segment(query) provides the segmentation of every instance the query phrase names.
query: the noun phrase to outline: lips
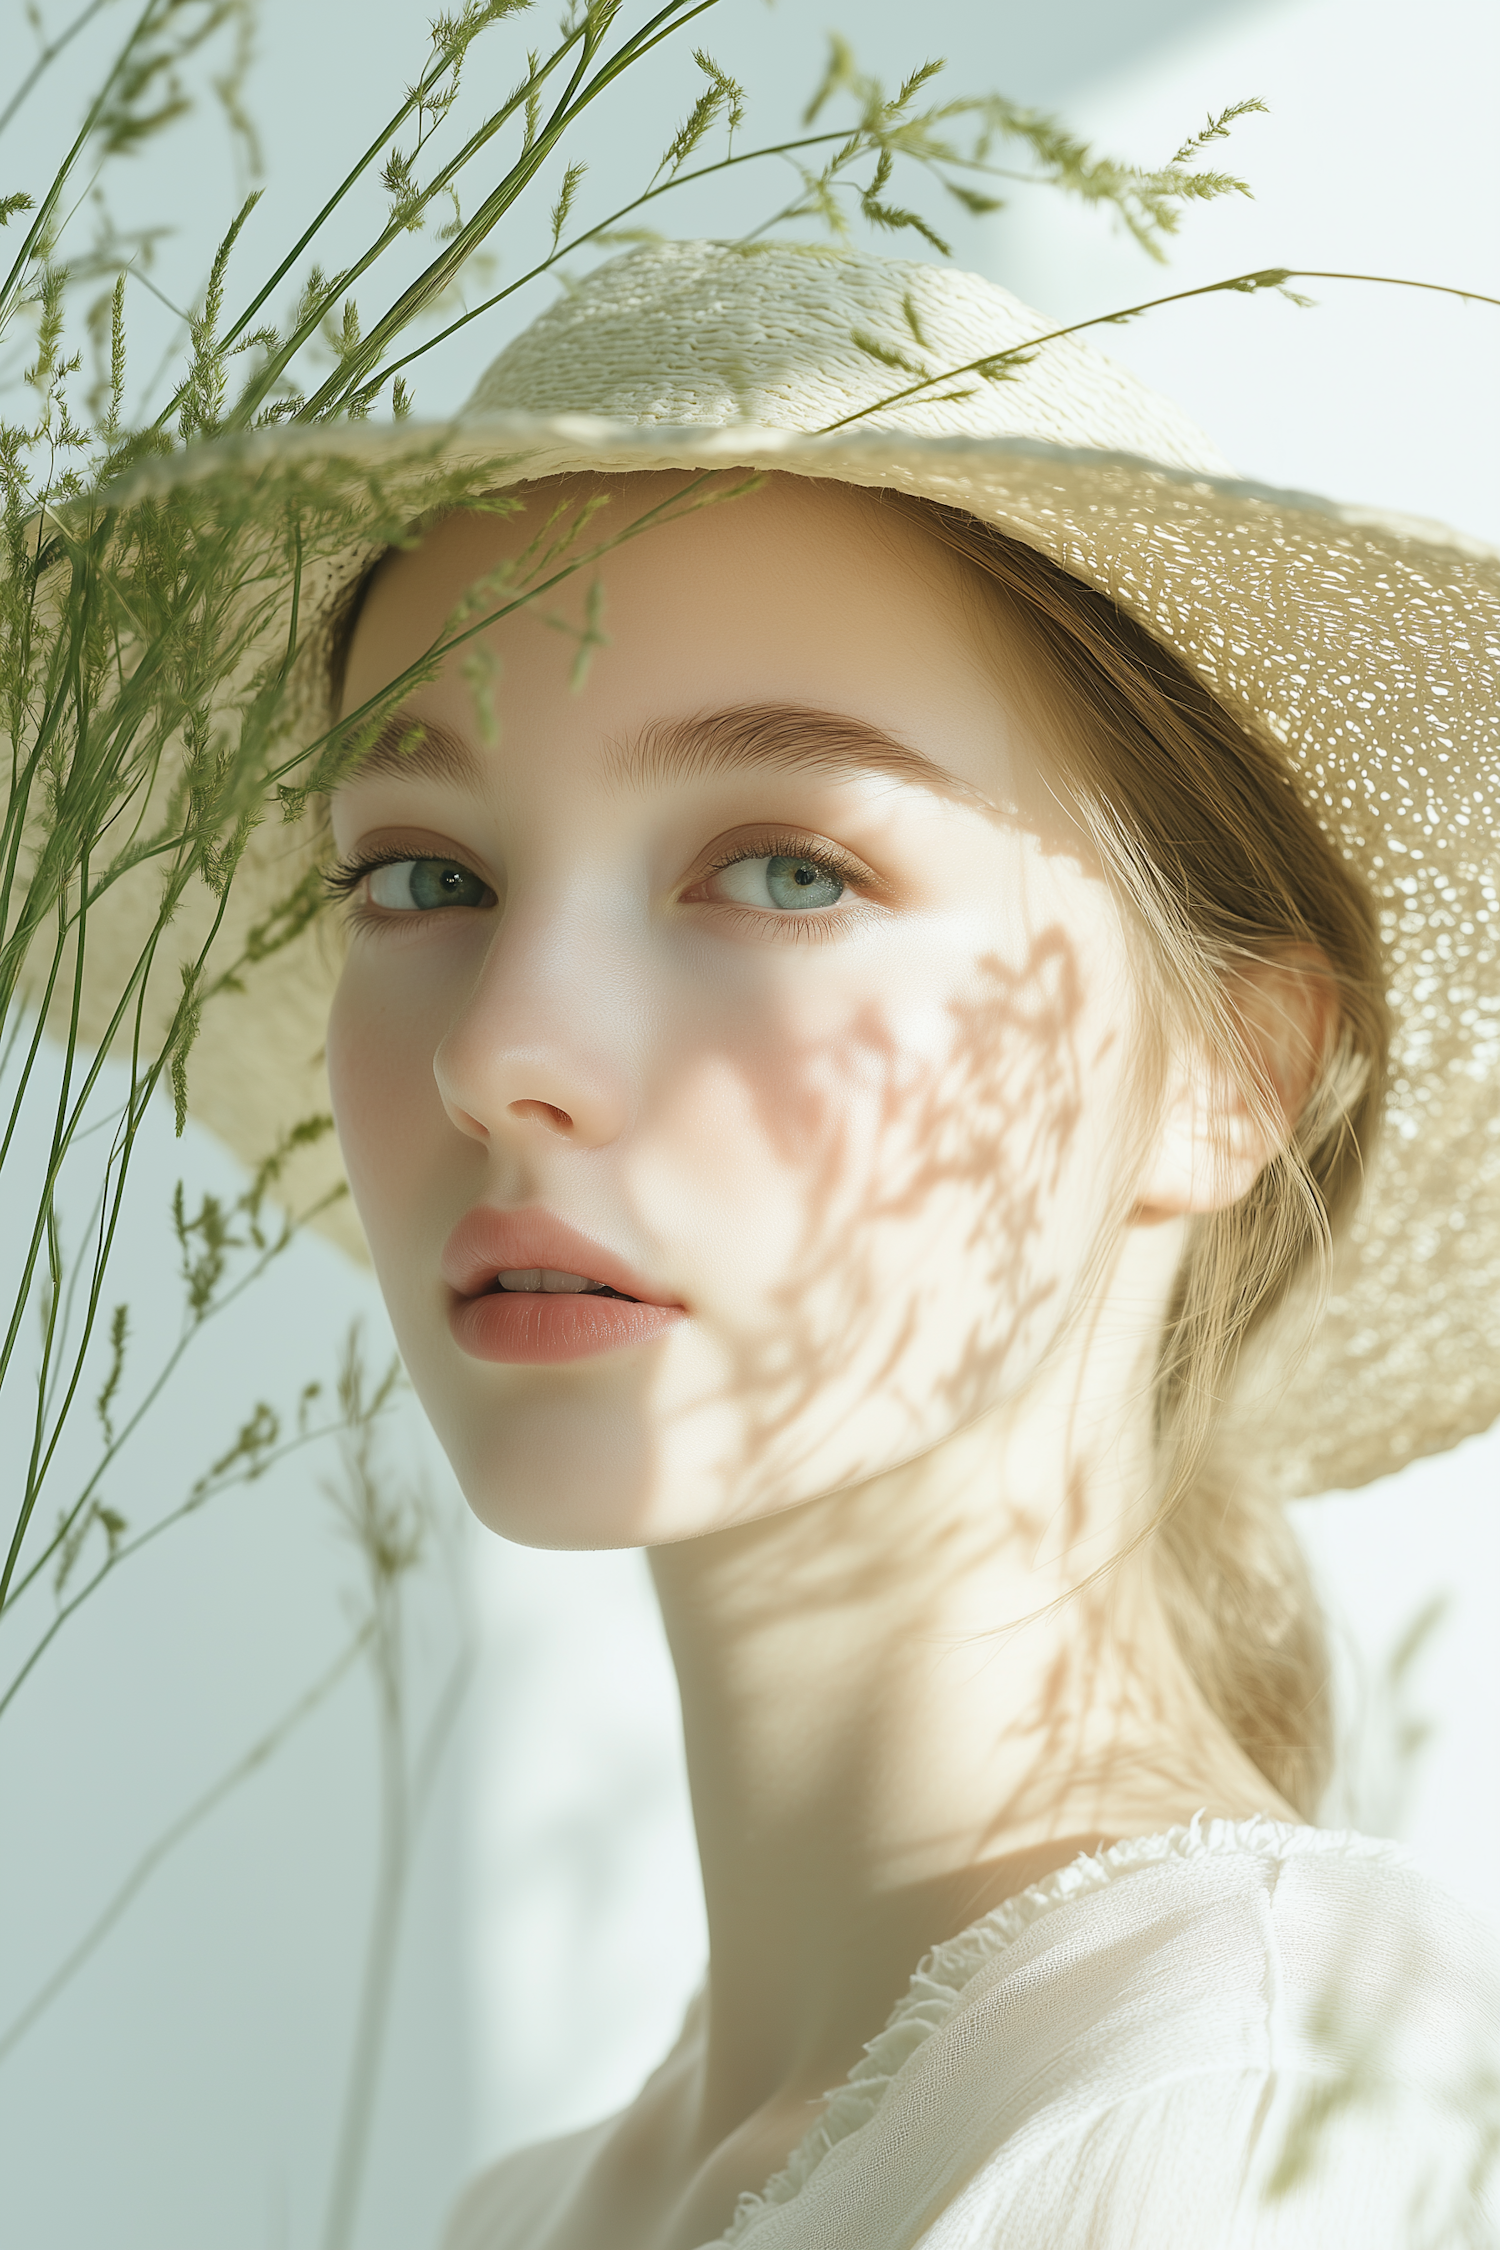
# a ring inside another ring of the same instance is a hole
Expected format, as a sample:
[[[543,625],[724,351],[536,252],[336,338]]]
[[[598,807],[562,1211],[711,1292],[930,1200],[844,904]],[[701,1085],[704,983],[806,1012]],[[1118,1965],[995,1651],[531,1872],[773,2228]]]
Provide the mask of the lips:
[[[467,1214],[450,1236],[440,1259],[440,1272],[454,1294],[448,1311],[451,1334],[466,1355],[487,1361],[517,1364],[557,1363],[587,1357],[656,1339],[687,1316],[685,1311],[605,1247],[547,1213],[533,1210],[503,1212],[483,1205]],[[587,1288],[567,1290],[545,1285],[552,1276],[580,1276]],[[535,1274],[542,1287],[515,1286]]]

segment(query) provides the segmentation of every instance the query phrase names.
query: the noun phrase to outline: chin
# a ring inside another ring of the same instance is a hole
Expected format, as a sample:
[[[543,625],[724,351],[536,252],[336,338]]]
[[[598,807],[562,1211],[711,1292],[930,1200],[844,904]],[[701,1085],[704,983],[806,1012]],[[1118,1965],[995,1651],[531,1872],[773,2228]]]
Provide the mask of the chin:
[[[649,1429],[635,1400],[600,1395],[598,1372],[567,1368],[480,1368],[461,1360],[444,1338],[433,1351],[402,1341],[412,1386],[472,1513],[492,1531],[518,1544],[544,1548],[585,1549],[637,1545],[650,1502],[652,1451]]]
[[[578,1399],[564,1412],[519,1401],[460,1430],[437,1428],[470,1509],[486,1527],[515,1544],[565,1551],[653,1545],[661,1536],[663,1510],[650,1431],[589,1399]]]
[[[707,1460],[685,1461],[681,1445],[668,1444],[637,1354],[607,1373],[597,1361],[572,1367],[516,1368],[490,1371],[450,1366],[434,1372],[412,1366],[413,1384],[473,1514],[493,1532],[519,1545],[562,1550],[642,1547],[673,1541],[713,1527],[701,1517],[704,1494],[723,1487]]]

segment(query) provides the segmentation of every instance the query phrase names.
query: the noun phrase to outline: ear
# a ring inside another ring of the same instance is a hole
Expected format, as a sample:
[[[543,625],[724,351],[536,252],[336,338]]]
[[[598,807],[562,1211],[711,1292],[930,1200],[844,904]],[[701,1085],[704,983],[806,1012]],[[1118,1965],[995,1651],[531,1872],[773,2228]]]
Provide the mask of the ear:
[[[1135,1216],[1139,1224],[1227,1208],[1242,1198],[1291,1136],[1337,1028],[1340,1007],[1328,958],[1315,947],[1300,947],[1237,971],[1227,995],[1249,1072],[1250,1085],[1227,1057],[1199,1049],[1181,1053],[1174,1063],[1151,1156],[1146,1168]]]

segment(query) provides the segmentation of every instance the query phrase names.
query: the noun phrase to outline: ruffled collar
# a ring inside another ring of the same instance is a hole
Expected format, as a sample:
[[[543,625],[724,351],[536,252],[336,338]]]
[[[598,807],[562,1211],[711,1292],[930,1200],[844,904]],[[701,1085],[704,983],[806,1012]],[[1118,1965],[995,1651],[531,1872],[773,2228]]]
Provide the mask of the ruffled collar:
[[[934,1948],[918,1966],[907,1992],[843,2085],[832,2091],[822,2115],[762,2191],[741,2194],[729,2231],[704,2250],[737,2250],[764,2214],[793,2200],[832,2148],[873,2121],[895,2076],[925,2042],[951,2018],[974,1977],[1027,1929],[1053,1910],[1099,1890],[1147,1865],[1246,1852],[1279,1859],[1326,1852],[1404,1862],[1405,1856],[1395,1844],[1347,1831],[1332,1831],[1278,1822],[1261,1815],[1240,1821],[1205,1819],[1201,1812],[1187,1825],[1144,1838],[1129,1838],[1091,1854],[1084,1854],[990,1911],[963,1932]]]

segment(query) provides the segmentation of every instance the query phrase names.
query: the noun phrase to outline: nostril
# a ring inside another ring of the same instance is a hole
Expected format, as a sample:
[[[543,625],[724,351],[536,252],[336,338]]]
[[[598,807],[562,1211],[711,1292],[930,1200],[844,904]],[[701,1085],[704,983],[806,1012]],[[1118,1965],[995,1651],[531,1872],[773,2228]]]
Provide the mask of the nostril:
[[[537,1122],[556,1132],[569,1134],[573,1129],[573,1119],[565,1110],[540,1100],[526,1099],[509,1104],[510,1112],[514,1117]]]

